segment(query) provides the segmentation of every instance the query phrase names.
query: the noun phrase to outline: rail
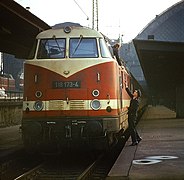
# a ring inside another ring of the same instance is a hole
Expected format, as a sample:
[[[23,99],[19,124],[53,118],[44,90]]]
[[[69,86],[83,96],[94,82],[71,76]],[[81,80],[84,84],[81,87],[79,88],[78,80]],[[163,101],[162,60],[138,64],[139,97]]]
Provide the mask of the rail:
[[[40,170],[43,166],[43,164],[41,164],[37,166],[25,173],[16,178],[15,179],[15,180],[30,179],[36,179],[36,177],[41,173],[39,172]]]
[[[78,179],[76,180],[90,179],[90,175],[91,175],[94,168],[98,159],[95,161],[91,162],[89,166],[82,168],[81,169],[80,164],[71,168],[70,168],[65,165],[61,165],[64,167],[58,167],[58,164],[54,169],[49,166],[47,165],[49,164],[44,164],[44,163],[37,166],[25,173],[14,179],[16,180],[35,179]],[[58,172],[58,168],[62,168],[59,170]]]

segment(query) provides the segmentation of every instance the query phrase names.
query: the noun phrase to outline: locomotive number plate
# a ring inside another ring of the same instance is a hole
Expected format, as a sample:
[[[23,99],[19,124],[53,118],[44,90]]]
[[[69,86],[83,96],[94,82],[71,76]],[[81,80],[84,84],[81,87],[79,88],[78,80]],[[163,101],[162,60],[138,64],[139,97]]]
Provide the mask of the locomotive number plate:
[[[53,85],[52,83],[53,88],[80,88],[81,86],[81,82],[79,81],[53,81]]]

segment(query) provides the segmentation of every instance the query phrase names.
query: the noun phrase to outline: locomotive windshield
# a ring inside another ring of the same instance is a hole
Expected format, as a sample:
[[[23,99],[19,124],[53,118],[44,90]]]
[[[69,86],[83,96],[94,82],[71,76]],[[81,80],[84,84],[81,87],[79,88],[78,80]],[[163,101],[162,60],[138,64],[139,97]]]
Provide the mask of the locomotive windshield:
[[[70,47],[69,53],[69,57],[72,58],[97,58],[98,56],[97,45],[96,38],[85,38],[79,37],[81,38],[72,38],[70,39],[70,43],[69,47]]]
[[[69,58],[98,58],[99,56],[99,54],[97,44],[97,39],[95,38],[84,38],[81,36],[78,38],[70,38],[69,43],[69,49],[68,54],[69,52]],[[37,55],[37,59],[62,59],[66,57],[66,39],[62,38],[51,38],[49,39],[40,39],[39,44]],[[103,38],[101,38],[99,39],[99,43],[101,54],[101,56],[104,58],[112,58],[112,57],[105,41]]]
[[[38,51],[37,58],[40,59],[48,59],[46,58],[52,59],[65,58],[65,50],[66,40],[64,39],[44,39],[40,40]]]
[[[100,42],[101,56],[104,58],[112,58],[111,52],[110,51],[104,39],[103,40],[101,37]]]

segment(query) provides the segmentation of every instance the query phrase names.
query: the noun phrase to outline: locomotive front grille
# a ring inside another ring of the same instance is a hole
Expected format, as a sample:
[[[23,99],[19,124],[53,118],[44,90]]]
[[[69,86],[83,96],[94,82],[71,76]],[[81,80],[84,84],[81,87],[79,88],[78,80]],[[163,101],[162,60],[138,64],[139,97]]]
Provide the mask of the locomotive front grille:
[[[50,100],[48,104],[48,109],[51,110],[84,110],[85,108],[85,101],[83,100],[70,100],[67,102],[68,101],[58,100]]]
[[[84,110],[85,108],[85,101],[83,100],[71,100],[70,103],[70,109],[73,110]]]
[[[50,100],[49,103],[49,110],[64,110],[64,101],[60,100]]]

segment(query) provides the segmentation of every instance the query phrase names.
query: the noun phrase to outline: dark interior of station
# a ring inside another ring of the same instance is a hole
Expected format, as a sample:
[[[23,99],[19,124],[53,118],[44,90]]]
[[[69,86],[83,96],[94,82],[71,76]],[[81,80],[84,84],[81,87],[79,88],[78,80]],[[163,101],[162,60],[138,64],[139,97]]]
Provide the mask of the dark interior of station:
[[[143,71],[148,84],[149,89],[152,96],[152,101],[158,101],[152,103],[161,103],[175,110],[180,103],[182,97],[182,93],[184,78],[183,73],[184,63],[183,58],[184,60],[184,43],[172,42],[167,42],[148,40],[134,40],[134,43]]]

